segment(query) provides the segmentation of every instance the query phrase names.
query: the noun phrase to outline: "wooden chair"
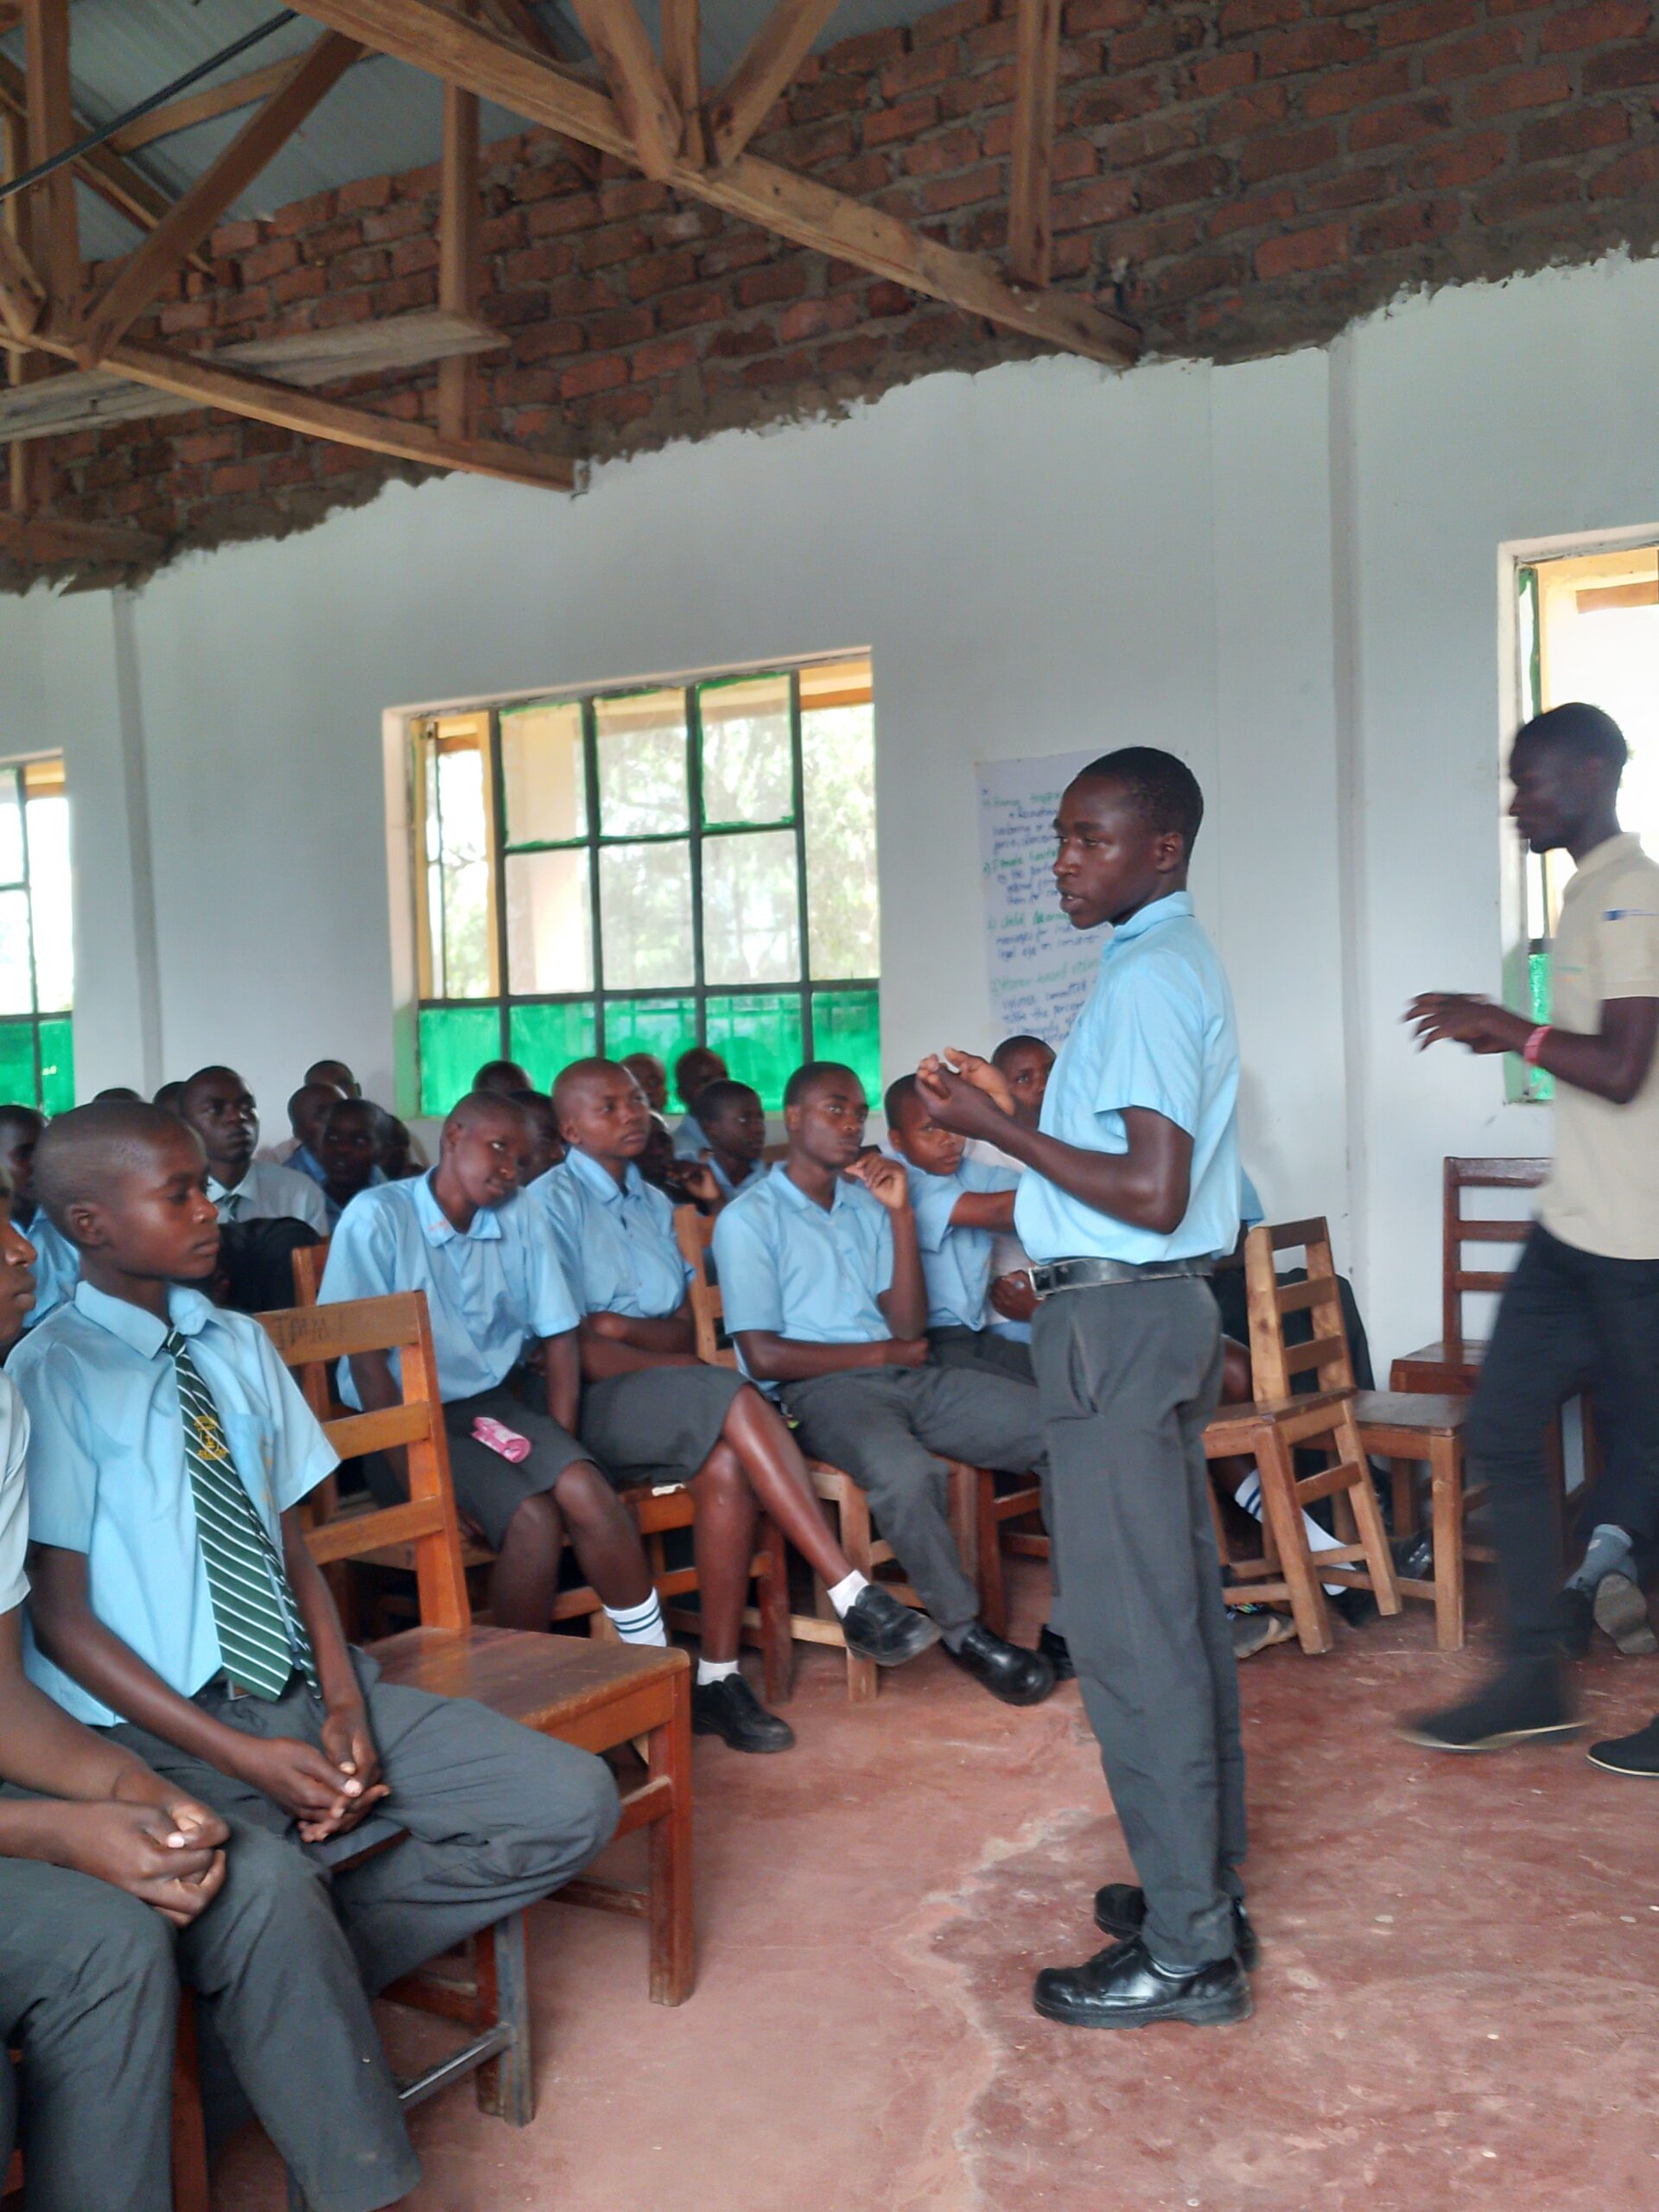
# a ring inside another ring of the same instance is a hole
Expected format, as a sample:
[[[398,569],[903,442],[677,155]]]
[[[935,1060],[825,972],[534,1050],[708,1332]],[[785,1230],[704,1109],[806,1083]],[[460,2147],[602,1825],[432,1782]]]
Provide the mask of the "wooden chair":
[[[1514,1246],[1510,1266],[1531,1231],[1529,1219],[1496,1219],[1469,1215],[1464,1211],[1464,1193],[1473,1191],[1529,1191],[1543,1185],[1551,1161],[1541,1157],[1471,1158],[1448,1157],[1444,1161],[1441,1293],[1442,1338],[1394,1361],[1389,1381],[1395,1392],[1468,1393],[1472,1390],[1485,1344],[1465,1335],[1464,1302],[1467,1295],[1503,1293],[1510,1268],[1469,1268],[1463,1262],[1465,1245]]]
[[[204,2123],[198,2075],[195,2008],[191,1992],[181,1991],[172,2091],[172,2191],[174,2212],[210,2212],[210,2194]],[[9,2204],[22,2195],[25,2178],[22,2152],[14,2152],[0,2183],[0,2203]],[[0,2063],[10,2063],[3,2049],[0,2047]]]
[[[688,1490],[678,1484],[621,1493],[639,1527],[667,1625],[681,1633],[697,1634],[701,1624],[696,1610],[673,1602],[696,1591],[698,1582],[694,1565],[669,1566],[666,1539],[671,1532],[695,1526],[695,1503]],[[782,1540],[763,1516],[751,1572],[757,1586],[757,1604],[749,1611],[748,1640],[761,1650],[765,1688],[769,1704],[786,1703],[792,1694],[793,1654],[788,1624],[787,1560]],[[560,1592],[552,1609],[552,1622],[585,1621],[591,1634],[603,1637],[611,1631],[598,1593],[586,1585]],[[296,1306],[315,1306],[329,1248],[326,1243],[295,1249],[292,1258]],[[313,1362],[303,1370],[301,1382],[314,1411],[325,1424],[350,1411],[332,1394],[333,1365]],[[391,1545],[362,1555],[356,1565],[407,1573],[414,1564],[409,1545]],[[308,1517],[334,1518],[340,1510],[333,1478],[308,1500]],[[495,1557],[486,1545],[462,1534],[462,1557],[467,1570],[486,1568]],[[349,1582],[350,1567],[342,1564],[334,1592],[343,1611],[354,1618],[360,1610]]]
[[[736,1352],[724,1338],[722,1294],[709,1272],[709,1257],[715,1222],[689,1205],[675,1210],[676,1235],[682,1254],[694,1271],[690,1289],[698,1357],[709,1363],[737,1368]],[[816,1493],[836,1513],[840,1545],[850,1565],[870,1580],[877,1580],[879,1569],[895,1561],[891,1546],[875,1534],[867,1496],[849,1475],[821,1461],[806,1462]],[[787,1630],[794,1640],[831,1646],[846,1651],[849,1700],[855,1704],[871,1701],[879,1694],[879,1668],[848,1650],[839,1619],[821,1583],[815,1577],[816,1603],[812,1613],[789,1611]],[[980,1470],[951,1462],[950,1476],[950,1523],[967,1571],[973,1577],[976,1566]],[[882,1583],[899,1600],[920,1609],[920,1599],[909,1582],[883,1575]]]
[[[1491,1560],[1491,1550],[1465,1546],[1465,1521],[1467,1511],[1485,1492],[1465,1490],[1461,1431],[1468,1400],[1458,1393],[1354,1392],[1353,1414],[1365,1452],[1391,1463],[1395,1535],[1407,1535],[1417,1529],[1416,1468],[1427,1467],[1434,1572],[1432,1580],[1400,1580],[1402,1594],[1434,1603],[1438,1649],[1461,1649],[1465,1640],[1465,1560]],[[1252,1230],[1246,1248],[1246,1268],[1251,1268],[1251,1357],[1256,1389],[1268,1397],[1288,1396],[1296,1376],[1311,1376],[1319,1390],[1355,1390],[1355,1380],[1325,1222],[1319,1219]],[[1301,1250],[1307,1280],[1295,1285],[1279,1281],[1275,1264],[1279,1254]],[[1296,1311],[1310,1314],[1313,1340],[1294,1346],[1286,1342],[1285,1319]]]
[[[349,1414],[323,1424],[341,1456],[403,1447],[407,1457],[410,1497],[396,1506],[348,1512],[308,1530],[308,1542],[320,1564],[364,1555],[391,1543],[411,1547],[422,1624],[371,1647],[388,1681],[476,1700],[495,1712],[600,1754],[645,1737],[648,1779],[624,1796],[619,1835],[649,1829],[649,1878],[644,1890],[588,1878],[567,1885],[559,1897],[647,1920],[652,1999],[675,2005],[690,1995],[694,1973],[691,1871],[690,1667],[684,1652],[472,1625],[425,1297],[418,1293],[260,1316],[283,1362],[296,1371],[365,1351],[397,1352],[401,1370],[402,1402],[378,1413]],[[514,1938],[505,1949],[494,1930],[494,2010],[518,2007],[514,2020],[496,2019],[483,2037],[508,2024],[512,2034],[467,2062],[495,2067],[480,2083],[480,2101],[529,2113],[523,1977]],[[487,1961],[469,1986],[432,1993],[429,1976],[391,1992],[453,2016],[486,2017],[492,2007]]]
[[[1384,1615],[1401,1611],[1399,1586],[1356,1414],[1352,1380],[1296,1396],[1292,1382],[1327,1354],[1326,1308],[1335,1313],[1338,1338],[1345,1351],[1333,1281],[1281,1286],[1274,1268],[1274,1244],[1306,1244],[1313,1231],[1324,1237],[1323,1222],[1251,1230],[1245,1252],[1255,1401],[1222,1407],[1205,1429],[1205,1447],[1208,1459],[1249,1458],[1257,1467],[1262,1509],[1262,1552],[1255,1559],[1230,1557],[1224,1541],[1223,1553],[1234,1574],[1229,1604],[1288,1604],[1303,1649],[1313,1656],[1331,1649],[1333,1639],[1323,1586],[1325,1582],[1370,1590]],[[1332,1550],[1311,1551],[1302,1518],[1304,1508],[1325,1497],[1333,1499],[1344,1541]],[[1315,1311],[1314,1343],[1293,1348],[1282,1344],[1282,1314],[1298,1309]],[[1319,1451],[1327,1463],[1312,1475],[1298,1476],[1294,1456],[1301,1448]]]
[[[1000,1478],[994,1470],[976,1469],[976,1576],[982,1622],[997,1635],[1007,1635],[1007,1609],[1003,1564],[1005,1554],[1049,1560],[1052,1545],[1042,1521],[1041,1485],[1025,1478]],[[1007,1486],[998,1490],[999,1478]]]

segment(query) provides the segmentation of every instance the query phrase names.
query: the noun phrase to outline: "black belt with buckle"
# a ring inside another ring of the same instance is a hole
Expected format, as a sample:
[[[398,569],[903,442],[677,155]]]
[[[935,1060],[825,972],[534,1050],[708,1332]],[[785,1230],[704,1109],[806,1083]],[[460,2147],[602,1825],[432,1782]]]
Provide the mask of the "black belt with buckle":
[[[1035,1296],[1039,1301],[1061,1292],[1160,1280],[1211,1276],[1216,1265],[1213,1255],[1191,1259],[1144,1263],[1135,1263],[1092,1256],[1065,1257],[1051,1262],[1032,1263],[1029,1271]]]

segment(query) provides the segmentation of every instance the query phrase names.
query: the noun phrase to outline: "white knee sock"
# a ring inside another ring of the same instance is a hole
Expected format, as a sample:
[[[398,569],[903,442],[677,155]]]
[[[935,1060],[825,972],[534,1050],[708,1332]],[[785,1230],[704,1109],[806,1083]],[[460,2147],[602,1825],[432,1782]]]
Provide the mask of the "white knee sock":
[[[645,1600],[634,1607],[620,1609],[606,1605],[603,1610],[616,1629],[622,1642],[640,1645],[666,1646],[667,1638],[658,1598],[654,1589]]]
[[[854,1568],[847,1576],[827,1590],[827,1594],[838,1616],[844,1617],[863,1589],[868,1586],[868,1580],[861,1572]]]
[[[1263,1520],[1259,1476],[1253,1469],[1236,1491],[1236,1503],[1260,1522]],[[1302,1517],[1310,1550],[1315,1552],[1342,1548],[1341,1541],[1328,1532],[1304,1510]],[[1346,1586],[1325,1584],[1323,1587],[1327,1595],[1337,1595]]]

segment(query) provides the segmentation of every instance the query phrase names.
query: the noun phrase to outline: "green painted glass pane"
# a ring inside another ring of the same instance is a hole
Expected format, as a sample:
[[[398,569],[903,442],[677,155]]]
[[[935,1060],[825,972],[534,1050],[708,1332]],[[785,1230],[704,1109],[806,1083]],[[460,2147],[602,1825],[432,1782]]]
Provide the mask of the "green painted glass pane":
[[[0,1103],[34,1105],[37,1101],[32,1025],[27,1022],[6,1022],[0,1025]]]
[[[499,1011],[493,1004],[466,1007],[424,1007],[419,1014],[419,1042],[421,1112],[442,1116],[468,1091],[478,1068],[500,1054]]]
[[[804,1058],[800,999],[796,993],[709,996],[705,1002],[707,1045],[724,1059],[731,1077],[754,1087],[768,1113],[781,1111],[784,1085]]]
[[[697,1043],[696,1001],[690,997],[667,999],[607,998],[604,1003],[606,1056],[615,1062],[633,1052],[652,1052],[662,1061],[671,1080],[676,1058]]]
[[[48,1116],[69,1110],[75,1103],[72,1021],[67,1018],[43,1020],[40,1031],[41,1089],[41,1106]]]
[[[812,998],[814,1058],[837,1061],[851,1067],[861,1077],[872,1106],[878,1104],[881,1093],[879,992],[872,988],[855,990],[816,992]]]
[[[582,1001],[554,1004],[514,1005],[510,1011],[510,1056],[530,1074],[535,1087],[549,1090],[560,1071],[573,1060],[591,1056],[595,1052],[595,1025],[593,1001]]]

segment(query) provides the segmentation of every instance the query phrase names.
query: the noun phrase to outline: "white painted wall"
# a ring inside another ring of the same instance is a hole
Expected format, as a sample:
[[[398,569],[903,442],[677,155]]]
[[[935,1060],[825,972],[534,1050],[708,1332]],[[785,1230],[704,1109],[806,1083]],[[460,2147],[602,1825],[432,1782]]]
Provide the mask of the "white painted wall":
[[[1325,1211],[1359,1274],[1383,1354],[1435,1332],[1439,1159],[1448,1150],[1545,1148],[1544,1116],[1504,1105],[1496,1064],[1409,1053],[1397,1014],[1414,989],[1497,984],[1499,963],[1500,548],[1508,541],[1642,524],[1659,517],[1659,267],[1617,264],[1408,303],[1331,348],[1222,371],[1160,365],[1118,379],[1070,359],[924,380],[840,423],[725,436],[608,468],[574,502],[473,479],[399,487],[302,537],[190,557],[136,595],[0,601],[0,752],[63,746],[76,810],[79,1084],[154,1083],[221,1057],[248,1073],[271,1120],[309,1058],[338,1052],[389,1096],[394,1040],[382,716],[389,706],[610,681],[868,645],[876,665],[886,1058],[895,1071],[936,1043],[987,1039],[972,772],[976,759],[1143,740],[1183,752],[1210,795],[1196,888],[1233,973],[1245,1044],[1245,1148],[1274,1211]]]

